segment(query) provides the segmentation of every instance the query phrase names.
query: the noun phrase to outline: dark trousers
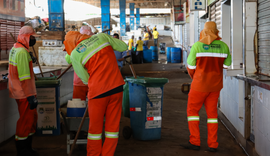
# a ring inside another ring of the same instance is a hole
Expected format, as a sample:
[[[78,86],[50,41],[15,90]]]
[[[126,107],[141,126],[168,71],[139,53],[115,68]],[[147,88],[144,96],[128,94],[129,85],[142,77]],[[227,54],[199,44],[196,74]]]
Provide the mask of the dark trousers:
[[[154,46],[157,46],[158,44],[158,39],[154,39]]]
[[[141,64],[142,62],[143,64],[143,51],[137,51],[137,63]]]
[[[145,43],[142,45],[147,46],[148,46],[148,40],[144,40],[146,41],[142,41]]]

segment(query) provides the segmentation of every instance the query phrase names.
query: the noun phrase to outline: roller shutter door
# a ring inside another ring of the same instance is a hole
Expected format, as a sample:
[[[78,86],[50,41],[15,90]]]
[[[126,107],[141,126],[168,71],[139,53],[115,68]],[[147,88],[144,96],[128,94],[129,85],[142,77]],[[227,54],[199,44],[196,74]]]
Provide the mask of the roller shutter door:
[[[217,2],[213,4],[210,8],[210,21],[212,21],[216,22],[217,26],[217,28],[219,31],[219,36],[222,37],[221,34],[221,28],[222,30],[221,23],[221,13],[222,15],[221,10],[221,1],[217,1]]]
[[[258,54],[259,52],[258,61],[259,71],[261,74],[270,76],[270,1],[268,0],[258,0]]]

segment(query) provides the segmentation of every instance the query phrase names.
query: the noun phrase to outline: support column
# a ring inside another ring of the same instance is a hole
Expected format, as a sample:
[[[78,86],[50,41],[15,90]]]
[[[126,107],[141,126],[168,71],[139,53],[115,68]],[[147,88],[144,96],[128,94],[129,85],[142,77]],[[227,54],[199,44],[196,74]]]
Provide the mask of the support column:
[[[130,8],[130,30],[134,30],[134,16],[135,18],[134,13],[134,9],[135,3],[131,3],[129,4]]]
[[[102,31],[109,29],[110,29],[110,0],[101,0],[101,19],[102,27]],[[109,32],[105,32],[108,34],[110,34],[110,31],[107,31]]]
[[[125,36],[126,34],[126,0],[119,0],[120,16],[120,36]]]
[[[136,8],[136,31],[140,25],[140,8]]]

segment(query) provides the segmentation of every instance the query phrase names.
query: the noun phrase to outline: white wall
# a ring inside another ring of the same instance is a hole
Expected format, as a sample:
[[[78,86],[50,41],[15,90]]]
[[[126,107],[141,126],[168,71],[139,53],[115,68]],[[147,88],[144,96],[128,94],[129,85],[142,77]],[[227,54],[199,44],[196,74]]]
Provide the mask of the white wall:
[[[235,1],[231,1],[231,35],[232,59],[232,63],[231,68],[234,69],[240,69],[240,63],[244,62],[243,61],[243,39],[243,24],[242,20],[243,16],[242,15],[243,9],[242,0],[233,0]]]
[[[254,35],[257,28],[257,3],[255,2],[247,2],[246,5],[246,72],[252,74],[256,72],[254,56]]]
[[[228,119],[239,132],[244,136],[244,109],[245,111],[244,104],[244,81],[236,79],[235,77],[229,77],[223,76],[223,89],[221,90],[220,97],[220,109],[222,112]]]
[[[255,86],[253,92],[252,90],[252,94],[253,112],[252,117],[253,115],[253,125],[255,141],[255,148],[257,152],[260,156],[269,156],[270,154],[270,123],[270,91],[259,87]]]

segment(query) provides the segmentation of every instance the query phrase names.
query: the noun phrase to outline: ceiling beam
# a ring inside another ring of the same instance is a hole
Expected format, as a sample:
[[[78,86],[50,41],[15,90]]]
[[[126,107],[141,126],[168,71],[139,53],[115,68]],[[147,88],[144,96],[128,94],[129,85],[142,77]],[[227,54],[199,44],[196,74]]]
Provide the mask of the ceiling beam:
[[[147,1],[143,1],[139,0],[141,1],[126,1],[126,3],[154,3],[155,2],[160,3],[171,2],[171,0],[156,0],[158,1],[151,0]],[[77,1],[84,2],[89,4],[102,3],[99,1],[94,1],[80,0],[74,0]],[[110,3],[119,3],[119,1],[110,1]]]

